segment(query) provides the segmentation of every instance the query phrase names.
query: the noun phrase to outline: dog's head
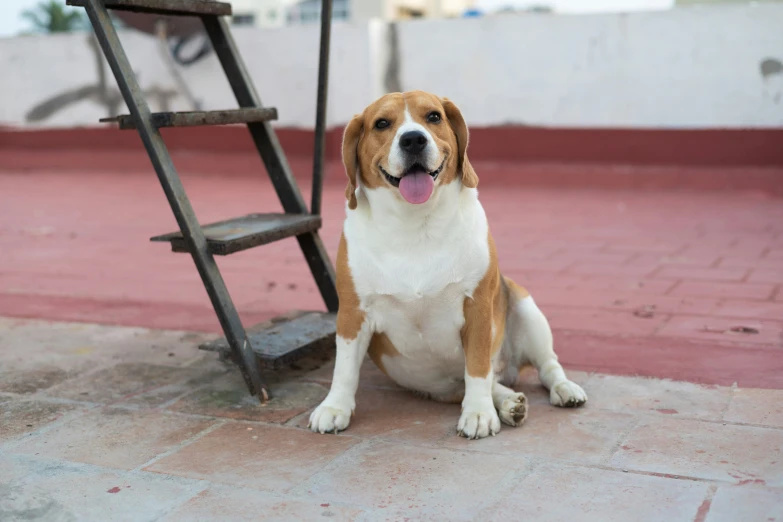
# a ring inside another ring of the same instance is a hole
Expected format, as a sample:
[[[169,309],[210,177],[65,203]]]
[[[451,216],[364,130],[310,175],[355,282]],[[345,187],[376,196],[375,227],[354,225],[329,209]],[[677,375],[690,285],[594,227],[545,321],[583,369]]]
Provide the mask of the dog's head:
[[[345,192],[350,209],[357,207],[356,191],[359,186],[369,190],[391,190],[400,200],[412,204],[426,203],[437,189],[456,181],[471,189],[477,187],[478,179],[467,158],[468,129],[459,109],[450,100],[420,91],[387,94],[368,106],[362,114],[355,116],[345,129],[342,154],[349,182]]]

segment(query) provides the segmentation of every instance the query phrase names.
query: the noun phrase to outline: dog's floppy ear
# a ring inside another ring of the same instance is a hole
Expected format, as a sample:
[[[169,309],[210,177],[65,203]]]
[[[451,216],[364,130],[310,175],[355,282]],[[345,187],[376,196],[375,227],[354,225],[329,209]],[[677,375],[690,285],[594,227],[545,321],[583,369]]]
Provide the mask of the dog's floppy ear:
[[[353,210],[357,207],[356,191],[357,187],[357,176],[359,172],[358,145],[363,129],[363,123],[364,119],[363,115],[356,115],[346,127],[343,135],[342,154],[345,169],[348,180],[348,184],[345,191],[345,196],[348,201],[349,208]]]
[[[457,106],[447,98],[441,99],[448,122],[456,136],[458,148],[458,157],[457,172],[464,186],[470,188],[476,188],[478,184],[478,177],[471,165],[467,155],[467,151],[469,135],[467,126],[463,117]]]

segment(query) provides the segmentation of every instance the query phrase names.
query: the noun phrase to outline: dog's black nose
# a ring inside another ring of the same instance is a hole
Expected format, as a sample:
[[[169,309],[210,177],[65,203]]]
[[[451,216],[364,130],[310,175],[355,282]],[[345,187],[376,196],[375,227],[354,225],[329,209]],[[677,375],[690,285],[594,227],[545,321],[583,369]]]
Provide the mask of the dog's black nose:
[[[424,149],[427,143],[427,136],[422,132],[417,130],[415,131],[409,131],[404,133],[400,138],[400,145],[401,149],[410,154],[418,154]]]

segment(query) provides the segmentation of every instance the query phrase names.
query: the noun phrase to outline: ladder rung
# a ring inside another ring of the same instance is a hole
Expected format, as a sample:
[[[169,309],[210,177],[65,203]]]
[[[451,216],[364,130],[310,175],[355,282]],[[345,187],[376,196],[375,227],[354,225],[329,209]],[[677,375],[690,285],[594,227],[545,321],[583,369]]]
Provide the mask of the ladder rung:
[[[182,127],[238,124],[277,120],[277,108],[244,108],[229,110],[207,111],[173,112],[152,113],[152,125],[158,128],[169,127]],[[103,123],[118,123],[121,130],[136,129],[135,120],[132,115],[119,115],[121,116],[99,119]]]
[[[104,7],[111,9],[156,14],[184,16],[232,16],[232,5],[227,3],[209,0],[103,0]],[[85,8],[86,0],[66,0],[67,5]]]
[[[321,219],[320,215],[302,214],[252,214],[202,226],[202,230],[206,238],[210,252],[214,255],[226,255],[269,243],[285,238],[316,231],[321,227]],[[170,242],[173,252],[188,252],[182,232],[179,231],[151,238],[151,241]]]
[[[311,312],[292,318],[285,318],[259,324],[247,329],[247,337],[262,366],[272,369],[291,362],[298,358],[318,350],[326,352],[335,350],[336,314],[317,312]],[[225,338],[218,339],[199,346],[203,350],[220,352],[229,358],[233,355]]]

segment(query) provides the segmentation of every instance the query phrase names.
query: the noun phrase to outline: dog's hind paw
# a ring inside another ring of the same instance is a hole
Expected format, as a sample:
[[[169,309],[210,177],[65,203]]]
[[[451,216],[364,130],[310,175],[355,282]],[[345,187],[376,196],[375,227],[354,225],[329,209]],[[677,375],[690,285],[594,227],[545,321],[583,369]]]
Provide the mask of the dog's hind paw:
[[[512,426],[519,426],[523,424],[528,414],[528,403],[524,393],[516,393],[516,394],[503,400],[502,404],[498,411],[500,420],[506,424]]]
[[[554,385],[550,391],[550,403],[555,406],[562,407],[578,407],[583,405],[587,400],[587,395],[581,387],[572,381],[564,380]]]

